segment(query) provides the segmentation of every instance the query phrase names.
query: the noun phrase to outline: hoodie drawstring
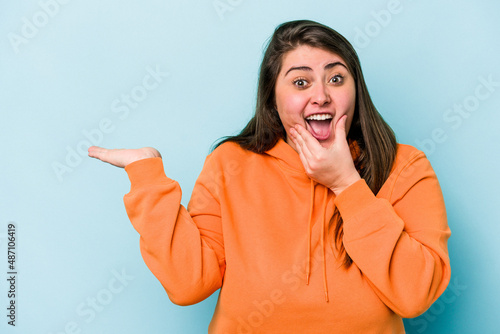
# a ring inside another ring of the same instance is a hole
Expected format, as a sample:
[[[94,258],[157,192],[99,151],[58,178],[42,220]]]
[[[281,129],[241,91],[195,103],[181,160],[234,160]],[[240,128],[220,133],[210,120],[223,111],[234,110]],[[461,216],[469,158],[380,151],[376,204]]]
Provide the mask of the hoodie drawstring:
[[[325,225],[326,217],[325,219],[328,194],[328,189],[325,189],[322,207],[325,209],[322,216],[321,237],[321,241],[323,264],[323,278],[325,297],[326,302],[330,301],[329,300],[328,295],[328,290],[326,270],[325,244],[324,240],[325,238]],[[311,262],[311,243],[312,223],[314,203],[315,193],[314,189],[315,187],[315,182],[311,178],[311,187],[310,210],[308,226],[308,250],[306,270],[306,284],[309,285]]]
[[[328,294],[327,278],[326,271],[326,267],[325,246],[324,242],[325,238],[325,228],[326,228],[325,224],[326,218],[325,220],[327,202],[328,190],[326,190],[324,194],[323,207],[324,208],[322,225],[321,242],[322,251],[323,259],[323,277],[324,285],[325,299],[327,303],[329,301]]]
[[[314,202],[314,189],[315,185],[313,180],[311,178],[310,186],[311,184],[311,193],[310,206],[310,210],[308,226],[308,253],[307,257],[306,276],[306,284],[308,285],[309,283],[311,259],[311,235],[312,221]]]

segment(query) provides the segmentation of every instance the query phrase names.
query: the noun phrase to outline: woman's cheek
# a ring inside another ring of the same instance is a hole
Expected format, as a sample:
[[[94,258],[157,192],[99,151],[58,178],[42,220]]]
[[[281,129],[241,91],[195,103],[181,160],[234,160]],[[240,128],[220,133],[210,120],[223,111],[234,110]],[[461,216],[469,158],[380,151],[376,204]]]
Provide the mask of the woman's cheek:
[[[305,108],[307,104],[304,100],[303,98],[297,97],[292,97],[288,98],[285,104],[285,108],[287,111],[288,116],[303,125],[303,119],[305,111]]]

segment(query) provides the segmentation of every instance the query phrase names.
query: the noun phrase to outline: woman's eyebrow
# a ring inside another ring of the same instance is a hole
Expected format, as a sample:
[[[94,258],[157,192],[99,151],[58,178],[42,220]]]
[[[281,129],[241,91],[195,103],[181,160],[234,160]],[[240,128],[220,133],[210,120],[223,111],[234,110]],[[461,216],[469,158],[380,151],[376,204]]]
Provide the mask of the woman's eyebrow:
[[[345,65],[341,62],[333,62],[335,63],[330,63],[325,66],[324,68],[325,70],[333,68],[339,65],[340,65],[347,69],[346,65]]]
[[[296,67],[292,67],[285,73],[285,77],[290,71],[296,70],[311,71],[313,70],[309,67],[305,66],[300,66]]]
[[[291,71],[295,70],[312,71],[312,70],[310,67],[306,66],[299,66],[295,67],[291,67],[285,74],[285,76]],[[335,62],[325,65],[324,69],[327,70],[335,67],[339,65],[345,67],[347,70],[347,67],[341,62]]]

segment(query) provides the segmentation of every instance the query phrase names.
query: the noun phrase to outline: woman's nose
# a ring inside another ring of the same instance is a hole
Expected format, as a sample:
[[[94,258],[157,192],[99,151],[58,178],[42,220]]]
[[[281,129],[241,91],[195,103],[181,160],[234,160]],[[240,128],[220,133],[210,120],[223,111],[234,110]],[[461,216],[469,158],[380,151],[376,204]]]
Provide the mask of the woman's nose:
[[[325,84],[321,83],[322,84],[316,84],[311,91],[312,94],[311,98],[311,102],[320,106],[323,106],[331,102],[331,97],[327,87]]]

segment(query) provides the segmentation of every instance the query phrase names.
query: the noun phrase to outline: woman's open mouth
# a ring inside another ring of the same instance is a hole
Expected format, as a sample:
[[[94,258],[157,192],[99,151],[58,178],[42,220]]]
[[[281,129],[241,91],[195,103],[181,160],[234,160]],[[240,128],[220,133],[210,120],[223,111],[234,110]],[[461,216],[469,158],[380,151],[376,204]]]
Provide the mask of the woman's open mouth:
[[[331,114],[314,114],[305,118],[307,125],[307,130],[319,141],[325,140],[329,138],[331,131],[331,124],[333,117]]]

